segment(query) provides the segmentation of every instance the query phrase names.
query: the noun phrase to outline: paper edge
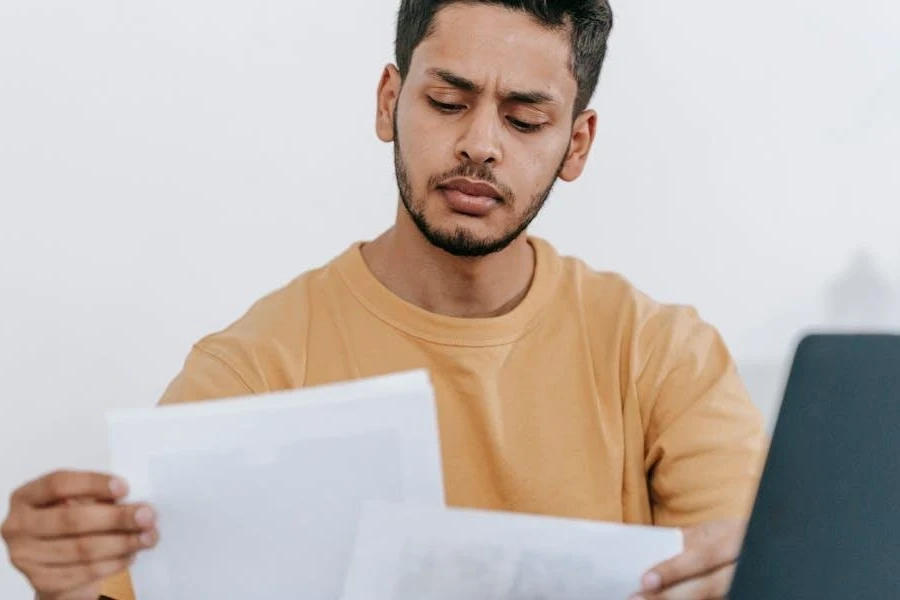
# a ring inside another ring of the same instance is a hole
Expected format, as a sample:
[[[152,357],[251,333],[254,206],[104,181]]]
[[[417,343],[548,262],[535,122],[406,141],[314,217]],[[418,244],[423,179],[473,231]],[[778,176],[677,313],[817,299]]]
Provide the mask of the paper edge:
[[[352,404],[366,398],[381,395],[389,385],[398,393],[406,393],[423,387],[434,393],[433,384],[426,369],[417,369],[363,378],[339,381],[303,387],[224,398],[174,404],[156,405],[144,407],[117,408],[104,412],[106,425],[134,419],[150,419],[161,420],[196,415],[201,416],[233,413],[247,411],[265,411],[302,405]],[[266,402],[260,402],[260,397],[266,397]]]

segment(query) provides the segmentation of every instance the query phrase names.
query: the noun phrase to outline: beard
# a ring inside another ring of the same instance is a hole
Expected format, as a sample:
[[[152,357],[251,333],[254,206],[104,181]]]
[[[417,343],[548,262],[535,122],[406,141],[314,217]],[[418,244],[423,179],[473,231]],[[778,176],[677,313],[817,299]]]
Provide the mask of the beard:
[[[395,172],[399,193],[404,207],[419,230],[430,244],[454,256],[461,257],[482,257],[504,250],[526,230],[537,216],[548,198],[563,166],[568,147],[551,180],[531,198],[527,211],[506,231],[495,237],[478,237],[466,228],[459,226],[453,231],[442,230],[429,222],[425,215],[425,198],[414,198],[412,186],[406,164],[401,151],[395,110],[394,125],[394,154]],[[497,181],[489,167],[481,163],[467,162],[461,164],[449,172],[429,178],[426,190],[434,189],[442,182],[457,177],[466,177],[491,183],[504,194],[504,201],[515,206],[517,200],[511,190]]]

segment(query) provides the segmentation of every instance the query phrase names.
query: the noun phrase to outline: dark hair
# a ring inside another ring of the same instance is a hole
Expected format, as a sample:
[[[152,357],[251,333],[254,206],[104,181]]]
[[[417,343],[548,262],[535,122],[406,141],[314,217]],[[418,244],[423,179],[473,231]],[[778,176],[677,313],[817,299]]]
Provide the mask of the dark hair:
[[[414,49],[433,32],[435,14],[444,6],[457,3],[480,4],[493,4],[528,13],[548,28],[569,28],[572,53],[570,68],[578,86],[573,115],[581,113],[588,105],[595,91],[607,50],[607,43],[613,24],[613,15],[608,0],[402,0],[398,15],[395,45],[395,57],[401,77],[405,79],[408,73]]]

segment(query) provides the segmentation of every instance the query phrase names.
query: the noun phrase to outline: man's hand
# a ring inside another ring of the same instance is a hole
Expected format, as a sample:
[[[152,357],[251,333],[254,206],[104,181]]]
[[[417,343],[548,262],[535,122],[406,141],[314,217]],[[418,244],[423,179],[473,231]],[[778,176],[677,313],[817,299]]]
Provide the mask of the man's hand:
[[[155,526],[155,514],[149,506],[119,504],[127,492],[125,483],[119,479],[98,473],[58,471],[26,484],[11,494],[9,513],[0,530],[9,550],[10,561],[24,574],[34,589],[39,600],[97,600],[103,580],[127,568],[138,551],[155,546],[158,537]]]
[[[684,552],[677,556],[652,568],[643,578],[643,589],[639,595],[634,596],[632,600],[716,600],[724,598],[728,592],[733,578],[735,565],[743,542],[747,521],[729,520],[706,523],[684,530]]]

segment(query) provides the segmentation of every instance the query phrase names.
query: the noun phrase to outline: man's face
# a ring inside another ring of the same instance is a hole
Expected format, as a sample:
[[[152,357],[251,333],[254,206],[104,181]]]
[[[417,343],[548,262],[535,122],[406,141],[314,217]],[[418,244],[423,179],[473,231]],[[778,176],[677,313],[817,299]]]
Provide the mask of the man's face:
[[[581,115],[573,127],[572,110],[578,86],[569,68],[570,44],[567,30],[548,30],[526,14],[496,6],[456,4],[443,8],[436,17],[434,33],[416,48],[407,78],[400,87],[399,74],[387,72],[379,92],[379,134],[394,141],[395,165],[401,201],[412,220],[431,243],[457,256],[481,256],[501,250],[521,235],[540,210],[557,178],[573,179],[579,175],[593,134],[594,115]]]

